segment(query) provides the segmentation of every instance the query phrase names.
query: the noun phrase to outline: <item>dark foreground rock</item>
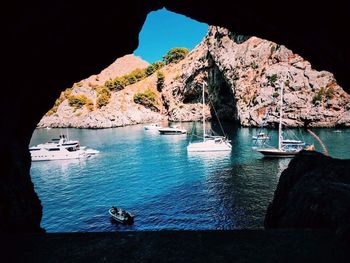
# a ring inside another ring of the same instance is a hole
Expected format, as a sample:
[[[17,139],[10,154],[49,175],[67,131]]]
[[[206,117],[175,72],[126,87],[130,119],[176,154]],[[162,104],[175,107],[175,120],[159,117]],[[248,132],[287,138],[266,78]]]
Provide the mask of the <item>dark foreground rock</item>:
[[[190,262],[252,262],[256,263],[273,262],[281,262],[285,263],[292,262],[346,262],[350,255],[347,246],[336,238],[333,233],[325,231],[312,231],[300,230],[296,231],[286,230],[243,230],[239,231],[172,231],[103,233],[85,233],[14,235],[10,236],[0,236],[1,243],[7,245],[2,247],[0,262],[48,262],[52,263],[59,262],[92,262],[96,263],[103,262]]]
[[[350,241],[350,160],[333,159],[316,152],[300,152],[290,163],[287,169],[282,172],[274,197],[273,201],[268,207],[265,219],[265,226],[267,229],[272,228],[301,228],[328,229],[334,231],[341,238]]]

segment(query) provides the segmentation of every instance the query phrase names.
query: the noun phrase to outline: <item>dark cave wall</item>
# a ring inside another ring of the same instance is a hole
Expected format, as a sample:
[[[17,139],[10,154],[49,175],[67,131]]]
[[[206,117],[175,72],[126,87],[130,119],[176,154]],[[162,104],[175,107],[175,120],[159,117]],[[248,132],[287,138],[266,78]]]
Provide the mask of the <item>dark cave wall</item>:
[[[331,71],[346,91],[350,93],[348,73],[349,69],[349,44],[344,33],[341,29],[345,24],[349,9],[346,1],[331,1],[332,5],[325,5],[296,0],[290,8],[281,7],[280,2],[242,1],[230,2],[219,0],[212,4],[197,0],[187,1],[164,0],[144,1],[133,0],[125,1],[102,0],[97,2],[54,0],[48,2],[42,1],[25,1],[15,0],[2,7],[2,63],[4,67],[2,74],[1,114],[2,118],[1,127],[0,156],[5,164],[0,167],[0,232],[41,232],[40,225],[42,210],[40,202],[35,192],[29,175],[30,161],[28,146],[32,133],[41,117],[51,106],[61,91],[82,79],[100,71],[120,56],[133,52],[138,43],[138,35],[148,12],[160,8],[164,5],[170,10],[189,16],[200,21],[222,26],[240,34],[255,35],[283,44],[312,62],[316,69]]]
[[[100,71],[111,63],[118,57],[131,53],[138,47],[138,34],[149,11],[154,9],[153,2],[146,5],[143,1],[103,1],[90,3],[83,1],[52,1],[48,2],[36,1],[28,3],[20,1],[11,2],[3,11],[5,22],[5,32],[2,62],[6,66],[3,72],[3,90],[0,104],[2,116],[1,131],[3,140],[0,141],[0,156],[7,165],[1,166],[0,179],[0,232],[36,232],[41,231],[40,226],[42,211],[40,201],[34,190],[29,174],[30,158],[28,147],[33,131],[41,118],[51,107],[61,91],[78,81]],[[128,13],[127,17],[120,15]]]

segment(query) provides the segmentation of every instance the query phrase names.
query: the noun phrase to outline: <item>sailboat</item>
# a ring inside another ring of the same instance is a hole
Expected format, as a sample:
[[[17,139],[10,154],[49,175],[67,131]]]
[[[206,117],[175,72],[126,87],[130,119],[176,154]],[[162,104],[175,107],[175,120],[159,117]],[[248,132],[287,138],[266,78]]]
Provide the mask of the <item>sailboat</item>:
[[[198,142],[189,143],[187,147],[187,151],[190,152],[208,152],[227,151],[231,151],[232,146],[231,146],[230,142],[226,137],[222,136],[214,136],[206,134],[205,117],[205,92],[204,85],[203,83],[202,94],[203,104],[202,110],[203,132],[203,136],[202,141]]]
[[[262,154],[266,157],[292,157],[302,150],[314,150],[314,146],[306,143],[302,141],[298,140],[285,139],[283,136],[282,126],[283,112],[283,90],[284,86],[283,81],[281,85],[280,104],[279,120],[278,137],[278,148],[257,148],[256,150]]]

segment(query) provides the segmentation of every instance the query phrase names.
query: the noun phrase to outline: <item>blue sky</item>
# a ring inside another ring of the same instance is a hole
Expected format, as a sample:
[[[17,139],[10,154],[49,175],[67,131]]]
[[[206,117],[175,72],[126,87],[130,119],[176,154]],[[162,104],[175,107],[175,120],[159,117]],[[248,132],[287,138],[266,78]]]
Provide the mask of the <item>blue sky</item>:
[[[149,13],[141,31],[139,37],[139,47],[134,51],[134,55],[138,56],[150,63],[152,63],[158,60],[162,60],[162,58],[171,48],[178,47],[185,47],[191,50],[201,41],[206,34],[208,29],[208,25],[204,23],[200,23],[185,16],[168,11],[165,8],[160,10]]]

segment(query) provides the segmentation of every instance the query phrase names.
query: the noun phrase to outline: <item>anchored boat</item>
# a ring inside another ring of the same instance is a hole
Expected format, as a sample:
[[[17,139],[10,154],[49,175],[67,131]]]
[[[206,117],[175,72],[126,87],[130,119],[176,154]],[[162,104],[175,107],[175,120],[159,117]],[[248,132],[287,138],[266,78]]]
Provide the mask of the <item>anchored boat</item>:
[[[115,207],[114,206],[109,209],[109,213],[113,219],[121,223],[126,224],[132,224],[134,220],[135,215],[132,214],[125,210],[121,208]]]
[[[60,160],[73,159],[86,158],[99,153],[98,150],[91,149],[84,147],[80,147],[80,142],[77,140],[68,140],[65,135],[60,135],[58,139],[53,139],[49,142],[36,145],[29,148],[30,152],[32,161],[41,161]]]

